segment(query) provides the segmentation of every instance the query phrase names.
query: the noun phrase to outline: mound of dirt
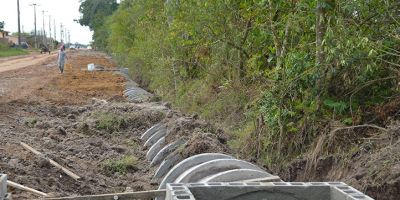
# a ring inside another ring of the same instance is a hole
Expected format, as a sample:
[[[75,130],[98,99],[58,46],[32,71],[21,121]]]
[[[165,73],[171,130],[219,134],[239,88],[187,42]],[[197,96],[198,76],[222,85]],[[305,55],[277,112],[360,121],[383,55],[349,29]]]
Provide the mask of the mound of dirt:
[[[227,146],[228,137],[226,133],[222,130],[216,127],[209,122],[198,118],[197,115],[189,116],[190,117],[184,116],[178,112],[174,111],[170,111],[166,118],[161,122],[167,127],[166,143],[171,143],[180,139],[187,141],[185,145],[177,149],[177,153],[181,154],[182,159],[195,155],[203,153],[229,153],[229,149]]]

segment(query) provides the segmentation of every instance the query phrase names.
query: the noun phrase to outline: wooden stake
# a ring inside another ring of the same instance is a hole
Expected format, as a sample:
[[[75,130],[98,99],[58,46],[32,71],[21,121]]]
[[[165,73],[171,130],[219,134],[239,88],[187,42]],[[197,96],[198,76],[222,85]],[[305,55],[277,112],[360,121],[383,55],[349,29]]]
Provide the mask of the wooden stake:
[[[26,191],[36,194],[40,196],[44,196],[45,197],[49,195],[47,194],[34,189],[30,188],[14,182],[8,180],[7,183],[8,186],[12,187]]]
[[[253,179],[245,180],[242,182],[282,182],[282,181],[279,176],[271,176],[269,177],[259,178]]]
[[[43,154],[26,144],[27,143],[21,142],[20,144],[26,149],[30,151],[36,155],[41,157],[45,159],[52,165],[57,168],[61,170],[66,174],[72,178],[79,181],[80,177],[71,171],[64,167],[59,164],[53,160],[45,157],[44,154]]]
[[[84,196],[70,197],[64,197],[50,198],[46,198],[46,200],[112,200],[116,199],[121,200],[142,199],[153,199],[157,197],[165,197],[166,195],[166,190],[153,190],[149,191],[134,192],[122,193],[107,194],[91,195]]]

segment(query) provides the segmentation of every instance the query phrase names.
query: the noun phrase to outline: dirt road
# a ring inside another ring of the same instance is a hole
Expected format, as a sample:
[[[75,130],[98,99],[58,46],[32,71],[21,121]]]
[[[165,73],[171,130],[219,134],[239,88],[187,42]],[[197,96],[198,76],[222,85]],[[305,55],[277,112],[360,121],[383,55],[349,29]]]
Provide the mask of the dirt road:
[[[12,70],[15,70],[38,64],[43,62],[49,58],[56,59],[56,54],[54,53],[52,54],[33,54],[26,56],[19,56],[8,58],[6,58],[0,59],[0,73]]]

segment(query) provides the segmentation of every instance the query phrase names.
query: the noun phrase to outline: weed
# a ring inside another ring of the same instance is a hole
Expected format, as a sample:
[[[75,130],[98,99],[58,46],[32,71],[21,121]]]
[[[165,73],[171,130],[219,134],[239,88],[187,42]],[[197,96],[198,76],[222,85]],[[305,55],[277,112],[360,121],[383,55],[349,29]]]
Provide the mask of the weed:
[[[137,167],[136,167],[138,159],[135,156],[131,155],[127,155],[119,159],[110,159],[104,162],[103,164],[103,168],[106,172],[106,173],[110,175],[114,173],[119,173],[124,174],[132,170],[137,170]]]
[[[33,128],[36,124],[38,121],[36,118],[29,118],[25,120],[25,125],[26,125],[31,128]]]
[[[126,141],[125,139],[125,144],[126,144],[132,148],[132,149],[136,149],[141,146],[139,145],[138,141],[134,140],[131,140],[127,139]]]
[[[126,126],[126,122],[125,117],[118,115],[114,113],[104,112],[95,112],[94,114],[93,112],[93,117],[97,120],[96,127],[97,129],[106,130],[111,132],[118,131],[122,129]]]

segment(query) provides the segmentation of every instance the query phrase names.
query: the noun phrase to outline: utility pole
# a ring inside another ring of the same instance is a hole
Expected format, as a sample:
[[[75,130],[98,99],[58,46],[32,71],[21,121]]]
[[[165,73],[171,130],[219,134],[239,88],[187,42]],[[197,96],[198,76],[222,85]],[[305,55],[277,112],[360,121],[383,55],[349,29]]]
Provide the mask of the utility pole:
[[[34,40],[35,38],[35,48],[38,48],[37,43],[37,34],[36,19],[36,6],[38,6],[38,4],[33,4],[29,5],[34,7],[34,22],[35,36]]]
[[[21,43],[21,36],[20,21],[20,11],[19,0],[17,0],[17,5],[18,19],[18,44],[20,47]]]
[[[52,38],[51,23],[51,15],[47,16],[49,17],[49,38]]]
[[[46,11],[42,10],[43,25],[43,44],[46,45],[46,38],[45,23],[45,18],[44,13],[48,11]]]
[[[52,37],[51,34],[52,34],[51,27],[51,15],[49,15],[49,32],[50,46],[53,47]]]
[[[54,40],[57,40],[57,37],[56,34],[57,36],[56,31],[56,23],[55,18],[53,22],[54,28]]]
[[[60,42],[63,43],[63,25],[61,22],[60,27]]]
[[[68,43],[67,32],[67,28],[65,26],[64,35],[64,39],[67,46]]]

